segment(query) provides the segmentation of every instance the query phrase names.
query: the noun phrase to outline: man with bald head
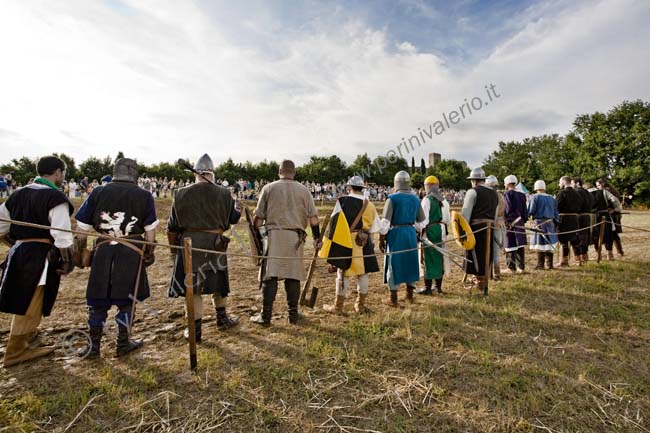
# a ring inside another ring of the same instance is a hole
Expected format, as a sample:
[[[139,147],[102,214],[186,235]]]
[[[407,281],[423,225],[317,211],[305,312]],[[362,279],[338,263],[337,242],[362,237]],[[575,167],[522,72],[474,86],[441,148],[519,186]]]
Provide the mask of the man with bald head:
[[[310,192],[305,186],[294,180],[296,172],[295,165],[291,160],[283,160],[279,168],[279,180],[266,185],[262,188],[255,212],[255,226],[259,228],[264,241],[264,255],[284,258],[270,258],[263,261],[260,272],[263,294],[263,307],[261,313],[251,318],[251,322],[264,326],[269,326],[271,322],[272,310],[278,287],[278,281],[284,279],[289,313],[288,317],[290,324],[296,324],[299,318],[298,307],[300,292],[300,282],[306,279],[303,257],[303,251],[307,236],[306,227],[310,225],[313,236],[315,249],[319,249],[320,230],[317,210]]]

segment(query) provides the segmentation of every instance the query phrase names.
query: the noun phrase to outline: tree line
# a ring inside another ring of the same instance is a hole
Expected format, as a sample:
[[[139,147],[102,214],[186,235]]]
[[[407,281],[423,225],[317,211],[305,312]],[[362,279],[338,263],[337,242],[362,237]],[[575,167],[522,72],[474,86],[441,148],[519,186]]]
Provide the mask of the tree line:
[[[530,188],[536,179],[544,179],[552,191],[556,190],[558,179],[564,175],[581,177],[585,181],[595,182],[598,178],[608,179],[623,195],[632,195],[637,203],[650,203],[650,103],[640,100],[623,102],[605,113],[582,114],[576,117],[569,132],[563,136],[556,134],[532,137],[519,141],[500,142],[497,149],[484,160],[484,168],[487,173],[494,174],[501,180],[508,174],[516,174],[522,182]]]
[[[371,159],[366,153],[356,157],[353,163],[349,165],[337,156],[313,156],[304,164],[297,167],[297,180],[319,183],[338,183],[346,181],[352,175],[363,173],[369,165],[381,163],[382,170],[374,168],[368,176],[363,176],[366,182],[381,185],[392,185],[394,175],[397,171],[406,170],[411,172],[414,187],[422,187],[425,176],[434,173],[445,180],[445,187],[459,189],[467,187],[466,179],[468,171],[462,161],[444,160],[435,169],[425,167],[424,159],[416,168],[414,158],[410,167],[405,158],[398,158],[393,161]],[[238,163],[229,158],[215,167],[216,176],[231,183],[240,179],[272,181],[277,179],[279,162],[266,160],[255,163],[249,161]],[[94,178],[99,181],[104,176],[112,173],[114,162],[125,155],[121,152],[114,158],[107,156],[103,158],[90,157],[77,165],[74,158],[64,153],[53,154],[64,160],[67,166],[67,178],[77,180],[86,175],[91,182]],[[194,178],[193,174],[174,163],[163,162],[150,165],[138,163],[138,169],[141,176],[182,180],[189,180]],[[11,173],[17,183],[23,185],[36,175],[36,159],[21,157],[0,166],[0,174]]]
[[[508,174],[515,174],[529,190],[537,179],[545,180],[551,193],[557,189],[557,181],[562,175],[577,176],[592,182],[599,178],[606,178],[622,193],[633,196],[638,203],[650,203],[650,104],[641,100],[623,102],[606,113],[583,114],[576,117],[570,131],[565,135],[554,134],[535,136],[518,141],[501,141],[496,150],[486,157],[483,164],[486,173],[496,175],[501,183]],[[443,188],[464,189],[469,187],[467,180],[469,169],[464,162],[456,160],[443,160],[434,167],[427,167],[422,158],[418,165],[413,157],[410,162],[403,158],[388,159],[378,156],[372,159],[365,152],[349,164],[337,156],[313,156],[297,170],[297,180],[321,183],[340,183],[355,174],[362,174],[367,182],[382,185],[392,185],[393,175],[400,170],[411,171],[413,187],[420,188],[426,175],[433,174],[440,178]],[[277,179],[278,161],[249,162],[238,163],[229,158],[215,168],[217,177],[233,182],[239,179],[271,181]],[[115,160],[124,156],[121,151],[114,159],[109,156],[103,158],[91,157],[77,165],[73,157],[65,154],[58,154],[68,165],[68,178],[87,176],[91,180],[110,174]],[[162,162],[153,165],[139,164],[140,174],[151,177],[189,180],[194,176],[174,163]],[[0,166],[0,174],[12,173],[17,182],[23,185],[36,175],[35,160],[23,156]]]

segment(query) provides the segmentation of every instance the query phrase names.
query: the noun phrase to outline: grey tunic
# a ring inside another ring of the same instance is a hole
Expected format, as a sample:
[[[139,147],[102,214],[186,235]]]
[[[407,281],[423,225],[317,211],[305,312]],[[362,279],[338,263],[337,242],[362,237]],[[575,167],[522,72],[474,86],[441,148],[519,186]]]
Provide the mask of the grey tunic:
[[[296,257],[296,259],[267,259],[264,280],[272,278],[306,280],[304,260],[297,260],[303,257],[304,239],[299,232],[304,231],[308,224],[308,218],[318,215],[312,196],[307,188],[294,180],[281,179],[263,187],[257,206],[254,212],[255,216],[263,220],[268,234],[268,248],[267,255],[281,257]]]

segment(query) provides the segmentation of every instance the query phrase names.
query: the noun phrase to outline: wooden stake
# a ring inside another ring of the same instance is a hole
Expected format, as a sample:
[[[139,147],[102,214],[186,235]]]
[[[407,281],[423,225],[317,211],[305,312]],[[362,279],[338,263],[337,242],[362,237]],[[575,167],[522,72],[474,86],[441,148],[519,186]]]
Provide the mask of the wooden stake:
[[[194,370],[197,366],[196,335],[194,315],[194,297],[193,282],[192,259],[192,242],[191,238],[187,237],[184,240],[184,247],[183,252],[185,275],[185,297],[187,316],[189,336],[190,369]]]
[[[486,236],[486,242],[485,263],[484,276],[485,280],[484,284],[487,286],[489,282],[490,274],[490,267],[492,248],[491,250],[492,245],[491,238],[491,223],[487,223]],[[483,289],[485,290],[485,286]]]
[[[600,263],[602,256],[602,246],[604,238],[605,226],[605,218],[603,215],[601,218],[601,222],[599,232],[598,248],[597,263]]]

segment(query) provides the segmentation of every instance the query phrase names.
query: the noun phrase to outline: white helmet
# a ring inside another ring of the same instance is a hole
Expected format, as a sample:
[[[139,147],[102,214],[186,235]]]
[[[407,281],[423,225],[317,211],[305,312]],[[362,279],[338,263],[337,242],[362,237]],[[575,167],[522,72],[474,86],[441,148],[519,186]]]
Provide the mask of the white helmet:
[[[534,184],[534,189],[535,191],[542,190],[546,191],[546,185],[544,180],[537,180]]]
[[[473,169],[472,169],[469,177],[466,178],[469,180],[485,180],[486,176],[484,171],[482,167],[477,167]]]
[[[222,186],[225,187],[229,187],[229,182],[226,180],[225,179],[222,183]]]
[[[491,175],[486,178],[485,182],[487,186],[494,187],[498,186],[498,180],[495,175]]]
[[[505,177],[504,181],[504,185],[513,184],[517,184],[518,182],[517,177],[514,175],[509,175]]]

